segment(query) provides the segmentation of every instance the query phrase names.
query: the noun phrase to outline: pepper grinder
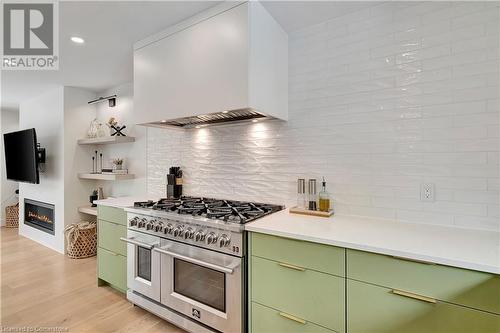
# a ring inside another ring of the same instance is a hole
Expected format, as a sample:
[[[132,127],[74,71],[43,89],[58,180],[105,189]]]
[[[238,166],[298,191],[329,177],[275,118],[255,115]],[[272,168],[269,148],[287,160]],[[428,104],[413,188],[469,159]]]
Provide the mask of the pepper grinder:
[[[309,202],[308,209],[314,211],[318,210],[317,209],[317,192],[316,179],[309,179],[308,182],[308,198]]]

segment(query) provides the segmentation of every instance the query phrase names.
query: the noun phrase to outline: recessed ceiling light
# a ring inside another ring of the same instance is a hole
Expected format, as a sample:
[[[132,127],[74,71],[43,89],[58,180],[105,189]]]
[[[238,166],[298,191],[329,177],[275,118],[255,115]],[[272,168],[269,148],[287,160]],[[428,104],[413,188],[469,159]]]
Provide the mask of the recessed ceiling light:
[[[200,129],[201,127],[202,126],[198,125],[194,128]]]
[[[85,41],[84,39],[80,37],[73,36],[70,38],[72,42],[79,44],[83,44]]]
[[[166,123],[168,121],[166,120],[161,120],[161,123]]]
[[[257,119],[253,119],[252,122],[255,123],[259,121]]]
[[[223,114],[226,114],[230,111],[225,110],[227,111],[222,111]]]

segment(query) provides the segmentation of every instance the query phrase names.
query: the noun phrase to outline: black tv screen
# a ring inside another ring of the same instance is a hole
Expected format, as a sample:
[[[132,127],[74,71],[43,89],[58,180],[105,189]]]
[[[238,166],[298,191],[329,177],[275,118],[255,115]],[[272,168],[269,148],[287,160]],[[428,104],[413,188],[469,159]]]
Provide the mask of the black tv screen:
[[[37,153],[37,141],[35,129],[31,129],[23,130],[4,134],[4,142],[5,158],[7,179],[17,181],[38,184],[39,182],[39,177]]]

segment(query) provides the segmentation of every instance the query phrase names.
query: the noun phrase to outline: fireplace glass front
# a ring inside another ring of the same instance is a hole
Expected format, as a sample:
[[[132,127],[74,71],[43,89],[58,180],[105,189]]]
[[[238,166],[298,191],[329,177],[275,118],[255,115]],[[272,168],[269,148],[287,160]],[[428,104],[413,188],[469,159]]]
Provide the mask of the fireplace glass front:
[[[55,234],[54,223],[54,205],[33,200],[29,199],[24,199],[24,223],[30,226],[53,235]]]

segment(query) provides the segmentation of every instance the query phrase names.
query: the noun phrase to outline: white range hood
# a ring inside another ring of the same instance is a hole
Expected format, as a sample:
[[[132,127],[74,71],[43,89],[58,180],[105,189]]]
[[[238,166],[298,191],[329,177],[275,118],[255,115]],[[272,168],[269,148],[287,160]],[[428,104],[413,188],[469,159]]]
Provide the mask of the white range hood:
[[[287,120],[288,116],[288,39],[285,32],[259,2],[225,2],[177,25],[134,44],[134,123],[152,126],[189,128],[238,121],[269,118]]]

